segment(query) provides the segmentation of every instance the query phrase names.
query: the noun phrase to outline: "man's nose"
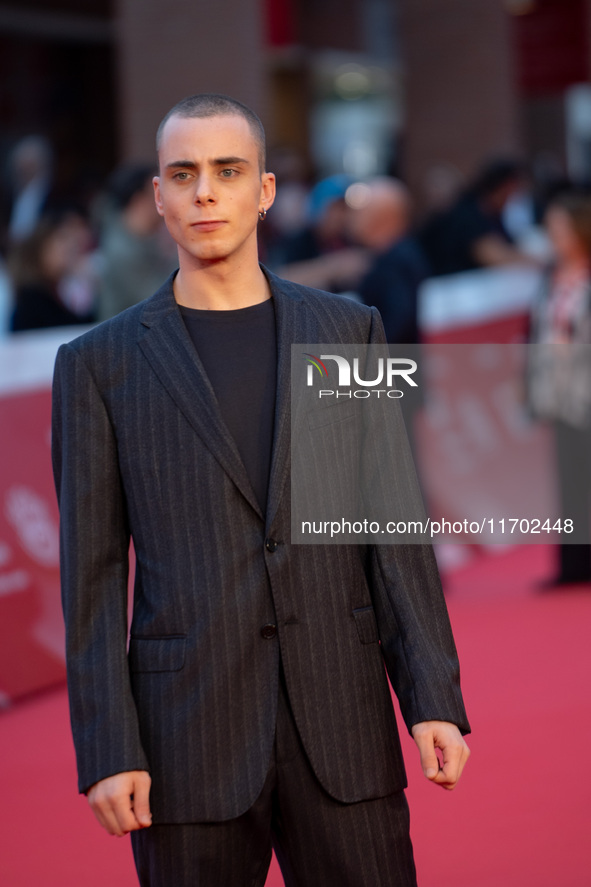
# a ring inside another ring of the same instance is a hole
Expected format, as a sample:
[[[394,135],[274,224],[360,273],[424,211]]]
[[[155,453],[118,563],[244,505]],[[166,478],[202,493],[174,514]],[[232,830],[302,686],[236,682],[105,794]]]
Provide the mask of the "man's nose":
[[[197,177],[195,188],[194,201],[200,204],[215,202],[215,193],[212,178],[210,174],[203,172]]]

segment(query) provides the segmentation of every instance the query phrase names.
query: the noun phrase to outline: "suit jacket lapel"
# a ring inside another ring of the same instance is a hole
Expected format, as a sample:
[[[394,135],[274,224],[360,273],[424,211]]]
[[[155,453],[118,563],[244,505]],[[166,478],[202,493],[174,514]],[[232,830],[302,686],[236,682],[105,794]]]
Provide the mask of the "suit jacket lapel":
[[[298,320],[302,298],[297,289],[288,282],[277,277],[264,268],[262,268],[269,282],[274,300],[276,316],[278,361],[277,366],[277,385],[275,411],[273,448],[267,502],[266,525],[270,528],[276,513],[289,474],[290,460],[291,418],[291,345],[301,339],[301,324]]]
[[[203,366],[186,329],[173,293],[173,274],[164,285],[146,304],[141,319],[143,330],[138,343],[154,371],[180,410],[257,513],[263,516],[235,443],[223,420],[212,388]]]

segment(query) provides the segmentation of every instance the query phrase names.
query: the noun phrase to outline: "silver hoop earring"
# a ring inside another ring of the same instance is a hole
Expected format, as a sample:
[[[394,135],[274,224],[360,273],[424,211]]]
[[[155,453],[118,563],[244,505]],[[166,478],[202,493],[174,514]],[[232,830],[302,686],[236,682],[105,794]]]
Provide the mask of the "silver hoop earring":
[[[260,220],[262,221],[266,220],[267,212],[266,208],[261,209],[258,214]]]

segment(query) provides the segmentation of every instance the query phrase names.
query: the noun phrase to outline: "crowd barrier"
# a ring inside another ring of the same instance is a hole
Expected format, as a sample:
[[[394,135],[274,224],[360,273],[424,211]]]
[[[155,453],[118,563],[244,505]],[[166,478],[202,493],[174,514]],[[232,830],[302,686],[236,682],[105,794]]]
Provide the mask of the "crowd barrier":
[[[52,477],[50,456],[51,380],[56,352],[60,344],[77,335],[83,328],[69,328],[61,330],[25,333],[0,338],[0,706],[7,705],[15,699],[64,680],[64,634],[60,607],[58,513]]]
[[[487,522],[474,547],[498,552],[504,543],[498,533],[500,519],[538,519],[557,512],[552,438],[547,427],[530,420],[524,405],[525,387],[524,361],[531,306],[541,288],[541,272],[532,268],[516,267],[472,272],[427,280],[420,293],[419,314],[424,340],[424,383],[427,403],[416,422],[417,463],[430,514],[433,520],[464,523],[486,514]],[[524,540],[521,533],[505,534],[504,544],[511,545]],[[454,535],[450,541],[465,541],[465,537]],[[495,533],[486,532],[490,526],[495,526]]]

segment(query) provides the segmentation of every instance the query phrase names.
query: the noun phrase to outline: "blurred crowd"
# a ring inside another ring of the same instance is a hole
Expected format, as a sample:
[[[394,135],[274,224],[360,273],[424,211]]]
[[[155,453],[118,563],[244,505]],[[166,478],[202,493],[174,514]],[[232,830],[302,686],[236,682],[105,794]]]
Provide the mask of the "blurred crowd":
[[[314,182],[306,175],[304,162],[290,149],[272,152],[270,167],[278,176],[278,198],[260,230],[262,260],[274,271],[297,282],[346,295],[379,307],[390,343],[420,342],[417,308],[418,289],[426,278],[482,268],[518,264],[550,269],[561,263],[569,249],[569,231],[580,239],[591,205],[583,192],[560,178],[556,170],[533,171],[514,158],[499,158],[488,163],[468,182],[449,164],[433,165],[419,194],[412,193],[401,180],[385,176],[357,181],[342,173]],[[8,328],[15,331],[104,320],[153,293],[176,266],[176,250],[155,209],[151,179],[155,170],[143,163],[120,166],[95,192],[63,200],[54,189],[51,145],[41,136],[28,136],[13,147],[0,196],[0,259],[11,294]],[[574,216],[566,195],[579,202]]]
[[[341,173],[314,182],[295,151],[272,151],[269,166],[277,175],[278,190],[275,204],[259,227],[261,258],[275,273],[299,283],[338,293],[379,308],[389,343],[400,345],[420,343],[423,338],[418,307],[420,288],[426,279],[480,269],[525,266],[539,271],[539,292],[531,312],[529,341],[538,345],[591,344],[591,191],[563,179],[555,167],[531,169],[515,158],[497,158],[484,165],[469,182],[448,164],[433,165],[419,194],[397,178],[381,176],[359,181]],[[177,266],[176,248],[154,206],[152,178],[156,170],[146,164],[127,164],[115,170],[98,188],[64,199],[54,185],[52,147],[42,136],[29,136],[13,147],[0,191],[0,282],[9,293],[6,328],[11,332],[103,321],[152,294]],[[545,350],[529,368],[529,413],[551,423],[556,441],[558,486],[561,493],[563,514],[575,513],[585,539],[591,538],[591,365],[577,356],[568,364],[556,362],[553,349]],[[591,545],[562,545],[551,586],[591,581]],[[405,398],[404,407],[412,442],[413,413],[421,406],[420,398]]]
[[[43,137],[31,136],[18,143],[10,155],[1,202],[1,259],[11,295],[8,326],[13,332],[105,320],[153,293],[177,265],[176,249],[155,209],[152,180],[156,170],[147,164],[129,164],[116,169],[103,185],[92,193],[63,196],[53,185],[51,146]]]

